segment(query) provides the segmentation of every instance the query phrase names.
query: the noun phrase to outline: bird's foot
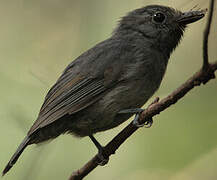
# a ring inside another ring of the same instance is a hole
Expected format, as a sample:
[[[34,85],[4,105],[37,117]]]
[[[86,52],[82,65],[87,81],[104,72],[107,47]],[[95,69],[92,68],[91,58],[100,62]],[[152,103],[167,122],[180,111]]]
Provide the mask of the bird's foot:
[[[153,123],[153,119],[151,118],[147,120],[143,123],[140,123],[139,120],[140,114],[138,114],[140,113],[136,114],[134,120],[133,121],[133,125],[139,128],[141,127],[150,128],[151,127]]]
[[[98,154],[97,155],[99,159],[98,165],[103,166],[107,164],[109,160],[109,157],[106,158],[103,153],[103,146],[101,150],[98,150]]]
[[[144,110],[140,108],[137,108],[133,109],[129,109],[123,110],[119,112],[120,114],[127,113],[134,113],[136,114],[134,119],[133,121],[133,125],[139,128],[142,127],[150,128],[151,127],[153,123],[153,119],[151,118],[147,120],[143,123],[141,124],[139,121],[140,114],[144,111]]]
[[[97,155],[99,159],[98,165],[103,166],[107,164],[109,160],[109,157],[105,157],[104,152],[103,154],[104,150],[104,147],[102,146],[101,145],[94,137],[95,136],[91,135],[89,136],[93,143],[94,143],[98,150],[98,154]]]

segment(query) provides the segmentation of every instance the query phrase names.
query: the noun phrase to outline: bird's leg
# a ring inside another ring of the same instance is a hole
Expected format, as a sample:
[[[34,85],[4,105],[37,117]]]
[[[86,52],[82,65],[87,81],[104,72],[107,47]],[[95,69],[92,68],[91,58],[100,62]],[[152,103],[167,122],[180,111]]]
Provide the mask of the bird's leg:
[[[151,118],[145,121],[145,123],[141,124],[139,121],[140,114],[144,111],[144,110],[140,108],[136,108],[134,109],[128,109],[122,110],[118,113],[120,114],[124,114],[128,113],[132,114],[130,113],[136,114],[134,119],[133,121],[133,125],[134,125],[139,128],[140,127],[146,126],[144,127],[149,128],[151,127],[153,123],[153,119]]]
[[[98,150],[98,156],[100,160],[101,161],[97,163],[102,166],[103,166],[108,163],[109,159],[110,158],[105,158],[103,154],[103,149],[104,149],[102,145],[101,147],[101,144],[95,139],[93,135],[89,135],[90,138],[93,143],[94,143]]]

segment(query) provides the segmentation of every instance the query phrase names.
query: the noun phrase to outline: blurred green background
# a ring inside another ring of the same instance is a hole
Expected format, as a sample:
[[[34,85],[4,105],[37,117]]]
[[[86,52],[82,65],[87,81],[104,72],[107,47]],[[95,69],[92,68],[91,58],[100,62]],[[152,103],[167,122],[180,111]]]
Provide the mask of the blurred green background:
[[[199,8],[208,8],[208,1],[204,0],[110,0],[37,0],[0,0],[0,80],[1,84],[0,105],[0,136],[1,140],[0,169],[2,170],[36,118],[46,93],[69,62],[73,60],[83,52],[97,43],[109,37],[118,20],[129,11],[150,4],[159,4],[168,5],[184,11],[193,8],[197,3]],[[194,89],[178,103],[154,118],[154,126],[149,129],[142,128],[131,137],[110,159],[109,164],[104,167],[99,167],[85,179],[92,180],[102,179],[107,180],[135,180],[139,179],[162,180],[198,180],[202,179],[217,180],[217,81],[213,80],[206,85]],[[48,143],[39,146],[33,145],[28,147],[12,170],[3,179],[8,180],[51,180],[67,179],[72,171],[80,167],[92,157],[97,151],[88,138],[78,139],[74,138],[69,135],[64,135]],[[173,54],[170,60],[167,72],[160,89],[154,96],[164,97],[182,83],[196,71],[200,68],[202,60],[202,37],[206,18],[190,26],[187,30],[181,44]],[[214,22],[210,37],[209,51],[211,60],[217,60],[217,12],[214,16]],[[97,139],[104,145],[125,126],[130,122],[128,121],[119,127],[96,135]]]

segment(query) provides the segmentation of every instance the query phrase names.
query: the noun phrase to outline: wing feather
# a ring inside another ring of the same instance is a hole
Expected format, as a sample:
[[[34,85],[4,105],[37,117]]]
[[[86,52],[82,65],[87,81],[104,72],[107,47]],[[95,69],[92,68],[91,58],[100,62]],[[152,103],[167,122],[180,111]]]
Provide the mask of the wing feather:
[[[62,117],[68,114],[72,114],[77,112],[83,109],[96,101],[101,97],[100,93],[101,94],[107,90],[108,89],[104,86],[104,82],[102,78],[101,80],[94,78],[89,78],[82,76],[82,79],[81,77],[77,77],[69,79],[68,76],[64,83],[61,83],[61,87],[59,84],[58,86],[58,80],[57,82],[51,89],[46,96],[44,104],[43,104],[39,114],[38,118],[30,129],[29,134],[31,134],[37,130],[38,129],[46,126],[52,123]]]
[[[89,106],[101,98],[102,98],[105,93],[114,87],[121,77],[123,67],[123,62],[130,61],[128,54],[124,53],[121,53],[122,47],[128,45],[114,38],[109,38],[84,53],[68,65],[60,77],[54,85],[49,91],[41,108],[37,119],[33,125],[28,133],[29,135],[33,133],[37,130],[46,126],[54,122],[60,118],[68,114],[72,114],[77,112]],[[112,51],[114,53],[107,53]],[[121,61],[122,63],[116,63]]]

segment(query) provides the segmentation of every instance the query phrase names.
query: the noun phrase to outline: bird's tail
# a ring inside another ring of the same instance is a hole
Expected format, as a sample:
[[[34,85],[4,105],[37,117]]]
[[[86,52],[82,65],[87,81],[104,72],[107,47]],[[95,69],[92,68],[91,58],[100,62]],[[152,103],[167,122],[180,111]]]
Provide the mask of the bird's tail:
[[[17,161],[19,157],[27,146],[30,140],[29,136],[26,136],[22,142],[19,146],[14,154],[11,158],[7,165],[6,166],[2,173],[2,176],[4,176],[12,167],[16,162]]]

